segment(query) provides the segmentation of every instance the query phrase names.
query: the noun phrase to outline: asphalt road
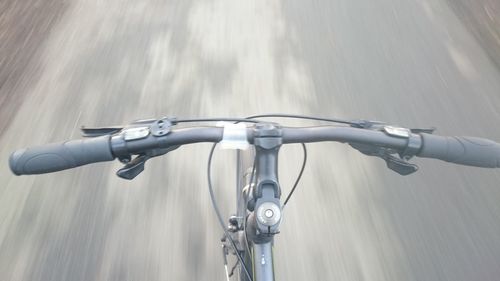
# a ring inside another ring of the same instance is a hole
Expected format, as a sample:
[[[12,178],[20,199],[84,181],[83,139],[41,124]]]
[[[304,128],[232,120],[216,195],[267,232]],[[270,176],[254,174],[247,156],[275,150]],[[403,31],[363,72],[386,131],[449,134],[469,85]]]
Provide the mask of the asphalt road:
[[[120,163],[104,163],[49,175],[16,177],[8,170],[7,159],[11,151],[26,146],[79,137],[79,126],[119,124],[139,118],[165,116],[242,116],[270,111],[380,120],[406,126],[437,126],[438,134],[480,136],[500,141],[500,73],[486,47],[470,30],[447,1],[414,0],[256,1],[74,0],[53,1],[49,10],[41,2],[15,10],[26,1],[7,1],[0,22],[17,23],[11,17],[17,13],[23,17],[20,43],[11,43],[6,23],[0,33],[10,43],[2,46],[2,73],[17,73],[2,80],[0,107],[3,117],[0,143],[0,280],[224,280],[219,241],[221,234],[209,201],[205,171],[209,145],[196,145],[177,150],[166,157],[149,161],[143,174],[129,183],[113,175]],[[340,144],[310,145],[309,163],[303,181],[288,207],[275,249],[277,280],[499,280],[500,273],[500,171],[459,166],[437,161],[417,159],[421,171],[404,178],[386,169],[383,161],[367,157]],[[217,194],[225,215],[234,209],[233,151],[221,151],[217,154],[215,179]],[[280,178],[284,189],[288,191],[300,166],[300,147],[282,149]]]

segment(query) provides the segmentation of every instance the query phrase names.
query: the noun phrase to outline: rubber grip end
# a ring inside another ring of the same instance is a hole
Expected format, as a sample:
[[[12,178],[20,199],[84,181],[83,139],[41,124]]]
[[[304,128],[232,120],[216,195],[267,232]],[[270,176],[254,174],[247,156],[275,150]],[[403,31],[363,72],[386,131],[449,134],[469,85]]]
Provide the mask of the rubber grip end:
[[[17,169],[16,165],[18,160],[19,160],[24,153],[25,153],[26,149],[21,149],[12,153],[9,158],[9,166],[11,170],[14,174],[18,176],[22,174],[21,170]]]

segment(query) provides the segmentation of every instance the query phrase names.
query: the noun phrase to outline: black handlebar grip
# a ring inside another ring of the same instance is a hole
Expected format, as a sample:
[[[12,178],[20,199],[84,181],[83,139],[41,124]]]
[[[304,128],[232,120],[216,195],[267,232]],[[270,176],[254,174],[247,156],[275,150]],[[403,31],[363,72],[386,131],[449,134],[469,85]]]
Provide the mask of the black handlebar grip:
[[[500,168],[500,144],[487,139],[472,137],[445,137],[422,133],[421,135],[423,144],[418,156],[423,157],[440,159],[441,160],[458,164],[481,167],[496,168]]]
[[[62,143],[56,143],[39,146],[18,150],[11,154],[9,161],[10,168],[15,175],[23,175],[47,173],[68,169],[96,162],[109,161],[114,159],[110,145],[110,136],[102,136],[88,139],[67,141]]]

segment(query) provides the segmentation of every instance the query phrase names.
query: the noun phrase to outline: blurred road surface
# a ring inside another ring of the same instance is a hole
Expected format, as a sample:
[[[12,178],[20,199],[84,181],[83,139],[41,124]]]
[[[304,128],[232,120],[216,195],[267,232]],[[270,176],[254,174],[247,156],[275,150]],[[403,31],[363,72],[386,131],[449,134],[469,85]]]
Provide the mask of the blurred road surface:
[[[471,30],[450,1],[411,0],[253,1],[216,0],[200,1],[150,0],[136,1],[114,0],[4,1],[0,21],[1,79],[0,192],[0,280],[224,280],[219,242],[221,233],[212,211],[206,185],[205,168],[209,145],[196,145],[177,150],[165,157],[147,162],[146,171],[130,183],[114,176],[119,163],[104,163],[49,175],[14,177],[6,166],[9,153],[21,147],[79,137],[79,126],[119,124],[139,118],[165,116],[242,116],[270,111],[382,120],[405,126],[436,126],[442,135],[474,135],[500,141],[500,74],[489,48]],[[500,171],[463,167],[430,160],[415,160],[421,171],[405,178],[387,170],[381,160],[369,158],[338,143],[310,146],[309,164],[302,182],[291,201],[275,246],[277,280],[500,280]],[[224,214],[234,211],[234,180],[233,151],[221,151],[217,153],[215,183]],[[300,147],[282,149],[280,178],[284,189],[288,191],[301,164]]]

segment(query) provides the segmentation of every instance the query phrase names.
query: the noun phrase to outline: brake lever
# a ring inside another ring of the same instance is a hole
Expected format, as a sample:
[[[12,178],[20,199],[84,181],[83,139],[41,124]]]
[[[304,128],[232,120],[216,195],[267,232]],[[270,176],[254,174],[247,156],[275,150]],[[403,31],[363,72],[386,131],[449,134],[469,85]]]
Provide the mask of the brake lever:
[[[411,174],[418,170],[418,166],[414,164],[409,163],[405,158],[392,156],[397,152],[393,150],[385,148],[369,145],[354,143],[349,143],[350,146],[364,154],[370,156],[374,156],[378,157],[382,159],[386,162],[386,166],[390,169],[394,171],[403,176]]]
[[[410,129],[411,132],[415,134],[425,133],[429,134],[433,134],[433,132],[437,129],[434,127],[430,127],[432,128],[416,128]]]
[[[92,128],[88,127],[83,127],[82,125],[81,130],[83,138],[84,137],[97,137],[107,135],[111,135],[119,132],[124,128],[122,127],[96,127]]]
[[[143,171],[144,171],[145,166],[145,162],[151,157],[149,157],[145,155],[139,155],[127,164],[122,168],[118,170],[116,174],[120,177],[124,179],[131,180],[133,179]]]
[[[160,136],[168,134],[170,130],[171,126],[176,124],[176,117],[164,117],[160,119],[144,119],[136,120],[127,125],[114,126],[104,127],[89,127],[81,126],[81,132],[83,137],[97,137],[107,135],[112,135],[118,133],[124,129],[128,129],[147,126],[150,128],[152,134],[156,136]]]
[[[382,157],[386,162],[387,167],[401,175],[405,176],[413,173],[417,171],[418,170],[418,166],[410,163],[405,160],[395,157],[389,154],[387,154]]]
[[[365,120],[352,120],[354,121],[350,121],[350,126],[355,128],[368,129],[373,129],[377,130],[382,128],[385,125],[387,125],[387,123],[379,121]]]
[[[144,171],[146,161],[154,157],[160,156],[165,154],[176,149],[181,146],[173,146],[163,149],[154,149],[147,152],[143,154],[138,155],[138,156],[131,160],[131,156],[119,158],[121,162],[127,164],[116,172],[117,176],[124,179],[131,180]]]
[[[407,147],[404,151],[398,152],[390,149],[369,145],[350,143],[351,146],[364,154],[371,156],[375,156],[384,159],[388,168],[396,172],[401,175],[408,175],[418,171],[418,166],[407,161],[417,153],[421,146],[421,139],[415,135],[422,133],[432,134],[436,128],[418,128],[408,129],[400,127],[395,127],[379,121],[359,120],[352,121],[351,127],[357,128],[382,131],[390,136],[409,139]],[[393,154],[398,154],[399,157],[392,156]]]
[[[377,130],[383,130],[384,126],[389,126],[389,124],[385,122],[368,120],[352,120],[350,126],[356,128],[366,129]],[[417,134],[424,133],[432,134],[436,129],[435,127],[431,127],[429,128],[413,128],[409,129],[411,133]]]

